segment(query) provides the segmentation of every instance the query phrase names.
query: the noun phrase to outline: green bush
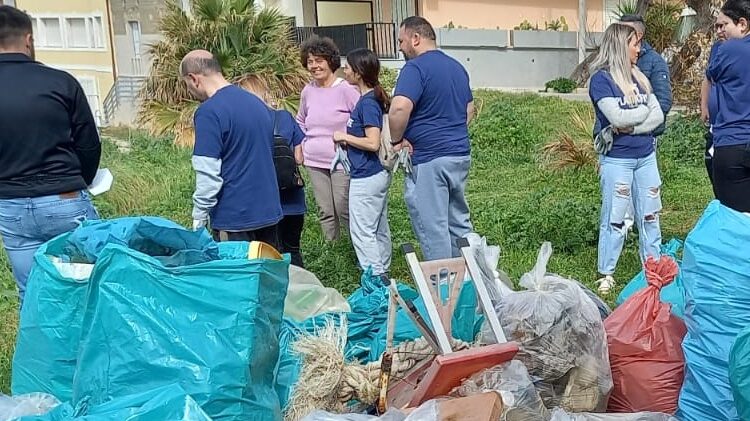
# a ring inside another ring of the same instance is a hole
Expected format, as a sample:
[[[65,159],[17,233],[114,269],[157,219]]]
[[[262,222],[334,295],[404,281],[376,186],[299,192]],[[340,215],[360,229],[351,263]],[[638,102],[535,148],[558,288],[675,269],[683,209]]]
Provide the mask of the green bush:
[[[539,30],[539,28],[538,24],[532,25],[528,20],[524,19],[518,26],[514,27],[514,30],[525,30],[523,31],[532,30]]]
[[[678,163],[699,168],[703,167],[703,163],[705,148],[705,135],[707,130],[704,124],[695,116],[684,117],[680,116],[667,121],[667,129],[663,135],[659,137],[658,142],[659,160]]]
[[[392,93],[395,87],[398,75],[398,71],[396,69],[385,67],[381,65],[381,68],[379,76],[379,80],[382,86],[388,94]]]
[[[575,91],[577,87],[577,83],[570,79],[562,77],[549,81],[545,83],[545,92],[551,89],[557,92],[562,93],[571,93]]]
[[[645,38],[654,49],[660,53],[672,43],[675,37],[679,24],[680,16],[682,9],[682,5],[673,1],[665,0],[655,1],[649,8],[645,17],[646,31]]]

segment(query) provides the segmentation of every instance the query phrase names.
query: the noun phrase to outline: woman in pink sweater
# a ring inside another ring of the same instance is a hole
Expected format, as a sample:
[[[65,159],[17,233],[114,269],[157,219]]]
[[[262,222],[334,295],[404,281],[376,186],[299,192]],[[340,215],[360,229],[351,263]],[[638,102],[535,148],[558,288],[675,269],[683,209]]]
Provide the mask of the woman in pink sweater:
[[[361,96],[356,88],[334,74],[341,64],[340,54],[337,47],[331,39],[314,36],[301,45],[301,62],[311,73],[313,80],[302,90],[299,111],[296,119],[306,136],[303,145],[304,164],[308,170],[315,198],[320,210],[320,222],[325,238],[330,241],[339,239],[342,227],[348,230],[349,219],[348,206],[349,176],[339,167],[331,173],[331,165],[335,155],[335,145],[333,141],[333,133],[337,131],[346,131],[350,114]]]

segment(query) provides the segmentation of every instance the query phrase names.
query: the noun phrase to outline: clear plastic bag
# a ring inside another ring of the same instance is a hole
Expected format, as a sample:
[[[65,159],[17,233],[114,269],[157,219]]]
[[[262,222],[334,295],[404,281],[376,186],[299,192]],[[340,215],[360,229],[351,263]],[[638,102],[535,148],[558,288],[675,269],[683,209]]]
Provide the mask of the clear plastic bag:
[[[475,259],[481,271],[491,299],[494,302],[498,300],[503,296],[513,292],[513,285],[508,275],[499,269],[500,250],[499,246],[488,246],[486,237],[481,237],[475,233],[470,233],[466,237],[474,254]]]
[[[304,417],[301,421],[439,421],[439,411],[438,400],[431,400],[424,403],[418,408],[408,415],[393,409],[388,411],[380,417],[362,414],[334,414],[324,411],[315,411]]]
[[[42,393],[31,393],[14,396],[8,396],[0,394],[0,421],[8,421],[25,416],[43,415],[59,405],[60,403],[54,396]]]
[[[671,415],[660,413],[647,412],[614,414],[596,413],[588,413],[570,414],[559,408],[555,408],[552,413],[552,419],[549,421],[679,421]]]
[[[316,275],[302,268],[290,264],[289,269],[289,285],[287,295],[285,301],[285,316],[293,319],[298,322],[302,322],[309,318],[325,313],[347,313],[351,311],[350,306],[344,297],[336,289],[324,287]]]
[[[480,372],[465,380],[462,385],[454,389],[450,394],[455,397],[466,397],[492,391],[498,392],[502,398],[503,406],[501,421],[528,421],[549,420],[550,415],[530,378],[525,366],[519,361],[513,360],[508,362]]]
[[[605,332],[598,308],[588,297],[575,281],[545,272],[552,250],[551,243],[545,242],[541,247],[535,268],[521,277],[520,285],[527,289],[506,296],[498,302],[496,309],[508,340],[519,342],[521,348],[516,358],[524,363],[547,408],[561,407],[572,412],[602,412],[606,410],[608,397],[613,387]]]

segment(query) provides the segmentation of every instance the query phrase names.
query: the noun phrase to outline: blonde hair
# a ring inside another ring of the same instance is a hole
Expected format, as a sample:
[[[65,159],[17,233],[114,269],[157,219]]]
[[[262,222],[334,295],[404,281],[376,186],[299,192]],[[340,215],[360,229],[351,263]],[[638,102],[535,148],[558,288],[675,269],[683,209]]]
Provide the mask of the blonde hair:
[[[256,75],[246,75],[239,83],[240,87],[249,92],[255,95],[265,102],[269,106],[275,107],[275,100],[271,94],[268,84],[260,77]]]
[[[613,22],[604,33],[598,55],[592,64],[592,74],[599,70],[604,69],[610,73],[614,82],[622,91],[627,104],[633,106],[637,104],[640,93],[638,86],[647,94],[652,93],[652,87],[647,77],[641,72],[639,68],[631,63],[628,50],[629,44],[633,38],[637,36],[636,30],[631,26]],[[633,83],[634,78],[637,83]]]

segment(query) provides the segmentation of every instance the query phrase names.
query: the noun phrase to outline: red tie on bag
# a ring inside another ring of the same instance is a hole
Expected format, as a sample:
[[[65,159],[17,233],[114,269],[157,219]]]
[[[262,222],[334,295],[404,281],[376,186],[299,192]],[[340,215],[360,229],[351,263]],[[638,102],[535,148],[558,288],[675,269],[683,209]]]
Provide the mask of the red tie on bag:
[[[644,267],[648,286],[632,296],[620,306],[605,320],[604,324],[608,339],[609,353],[614,386],[609,402],[608,412],[632,412],[649,411],[673,414],[677,411],[678,400],[684,377],[684,359],[681,344],[686,332],[686,327],[683,321],[671,313],[671,305],[660,301],[660,290],[674,280],[679,271],[677,263],[669,256],[662,256],[658,261],[649,256]]]

